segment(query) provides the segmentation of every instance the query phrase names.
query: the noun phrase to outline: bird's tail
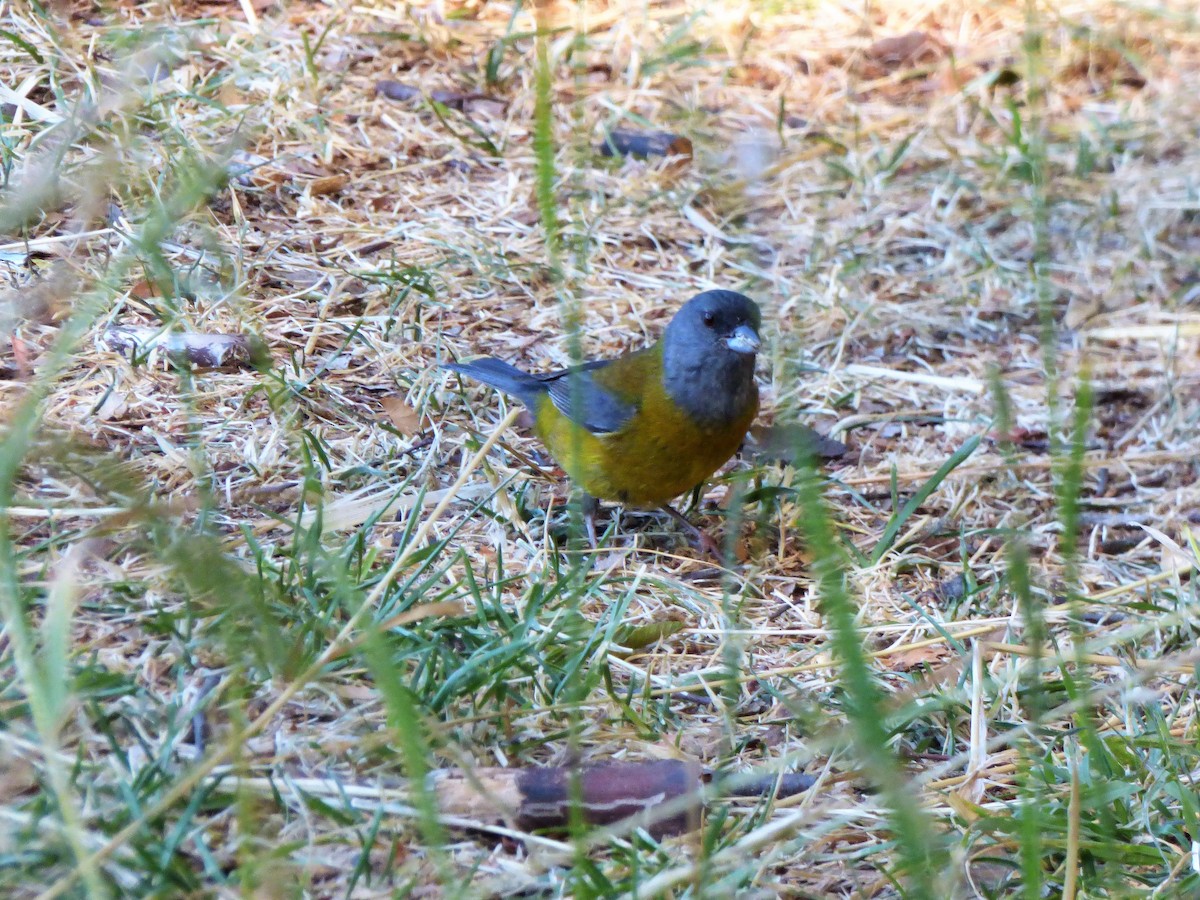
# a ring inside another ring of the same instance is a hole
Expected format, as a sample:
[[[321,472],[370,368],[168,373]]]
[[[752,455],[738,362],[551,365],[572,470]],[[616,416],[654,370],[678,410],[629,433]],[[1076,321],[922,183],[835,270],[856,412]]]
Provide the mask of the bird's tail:
[[[527,406],[533,408],[538,397],[547,390],[545,384],[534,376],[498,359],[486,357],[464,363],[452,363],[442,364],[443,368],[464,374],[507,393],[515,397]]]

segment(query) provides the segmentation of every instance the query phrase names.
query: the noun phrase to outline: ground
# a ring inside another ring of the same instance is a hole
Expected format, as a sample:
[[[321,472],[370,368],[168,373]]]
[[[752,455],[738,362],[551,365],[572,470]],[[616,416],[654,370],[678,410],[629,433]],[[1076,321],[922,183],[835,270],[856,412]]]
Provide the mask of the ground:
[[[1199,22],[1191,5],[754,2],[618,4],[71,3],[6,8],[0,39],[0,323],[4,580],[0,627],[0,887],[10,896],[969,896],[1194,896],[1196,588],[1200,396]],[[437,368],[442,361],[488,353],[536,372],[648,345],[687,297],[714,286],[747,292],[765,311],[758,437],[712,481],[688,515],[728,541],[724,565],[703,557],[669,519],[632,510],[603,515],[600,549],[580,545],[567,483],[501,395]],[[690,759],[715,772],[808,772],[816,787],[788,798],[710,799],[701,831],[655,840],[632,829],[534,837],[490,818],[437,818],[422,771]],[[670,156],[605,155],[611,129],[668,131]],[[801,424],[847,446],[814,467],[785,440]]]

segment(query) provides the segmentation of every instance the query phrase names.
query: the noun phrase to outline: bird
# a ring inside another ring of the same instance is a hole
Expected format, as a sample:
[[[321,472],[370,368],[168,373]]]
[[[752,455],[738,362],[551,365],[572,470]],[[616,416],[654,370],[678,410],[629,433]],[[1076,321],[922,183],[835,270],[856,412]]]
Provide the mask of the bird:
[[[496,388],[524,403],[534,417],[533,430],[584,496],[584,518],[591,547],[596,548],[595,515],[600,499],[636,507],[661,509],[682,525],[703,550],[720,559],[720,545],[670,505],[669,501],[701,484],[736,453],[758,411],[758,391],[754,375],[757,353],[761,346],[761,313],[757,303],[739,292],[718,289],[701,292],[683,304],[671,319],[660,340],[649,347],[610,359],[598,359],[546,374],[532,374],[491,356],[442,366]]]

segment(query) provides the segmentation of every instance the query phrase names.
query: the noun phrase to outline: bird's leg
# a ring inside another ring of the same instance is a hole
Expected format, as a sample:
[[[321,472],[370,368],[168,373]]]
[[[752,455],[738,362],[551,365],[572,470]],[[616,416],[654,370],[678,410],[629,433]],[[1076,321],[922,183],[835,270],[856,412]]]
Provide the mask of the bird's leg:
[[[722,560],[724,556],[721,544],[709,534],[696,526],[670,505],[664,504],[660,508],[671,516],[689,535],[700,549],[717,560]]]
[[[595,519],[599,509],[599,500],[584,492],[581,499],[581,505],[586,533],[592,550],[596,550],[598,546]]]

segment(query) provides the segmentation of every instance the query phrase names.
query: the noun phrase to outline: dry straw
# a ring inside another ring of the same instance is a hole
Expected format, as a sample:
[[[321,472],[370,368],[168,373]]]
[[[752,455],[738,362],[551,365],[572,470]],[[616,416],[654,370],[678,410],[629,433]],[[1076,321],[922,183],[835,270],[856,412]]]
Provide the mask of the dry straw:
[[[132,683],[133,732],[155,735],[156,711],[226,660],[205,649],[194,672],[154,624],[188,609],[180,583],[136,535],[133,493],[98,488],[71,460],[106,458],[177,522],[204,521],[245,568],[279,563],[319,517],[329,547],[371,528],[373,593],[292,680],[257,683],[244,751],[270,772],[317,772],[364,784],[388,739],[387,711],[361,666],[319,679],[324,664],[356,649],[357,631],[411,553],[453,519],[457,555],[440,570],[435,591],[459,598],[482,572],[492,580],[483,594],[517,621],[568,565],[557,540],[566,487],[491,390],[456,385],[435,363],[485,353],[537,370],[570,363],[561,298],[577,301],[585,353],[605,356],[648,344],[687,296],[714,285],[746,290],[764,305],[771,348],[760,370],[767,422],[805,421],[851,446],[827,471],[839,534],[860,554],[846,576],[873,666],[902,700],[923,672],[949,710],[904,733],[932,757],[922,799],[961,837],[969,802],[1006,810],[1020,768],[996,728],[1034,734],[1020,682],[1034,652],[1006,582],[1008,534],[1025,536],[1055,660],[1097,683],[1102,736],[1134,740],[1121,686],[1148,691],[1174,730],[1195,724],[1185,668],[1188,530],[1197,528],[1196,425],[1200,410],[1194,217],[1200,33],[1187,3],[1137,9],[1105,2],[875,5],[695,2],[549,5],[562,279],[553,278],[534,199],[532,11],[498,3],[280,5],[245,3],[124,6],[103,21],[70,5],[8,10],[0,47],[0,154],[11,185],[56,185],[24,223],[0,236],[0,269],[18,315],[4,336],[0,404],[15,409],[70,308],[70,296],[22,306],[57,262],[84,288],[99,283],[173,187],[150,176],[227,158],[228,182],[157,241],[163,255],[121,278],[45,402],[39,455],[26,460],[8,516],[23,588],[35,592],[66,548],[96,532],[108,543],[78,575],[73,650]],[[525,701],[506,706],[483,686],[429,715],[461,761],[515,766],[565,761],[565,721],[588,759],[684,753],[737,769],[768,763],[847,769],[836,711],[813,738],[803,716],[840,703],[828,625],[813,583],[785,463],[757,467],[752,484],[785,489],[746,511],[733,578],[721,578],[665,521],[625,514],[578,603],[580,621],[612,639],[618,627],[683,621],[683,630],[631,652],[590,658],[613,682],[560,706],[532,655],[498,675]],[[811,808],[765,813],[707,863],[778,891],[886,896],[890,850],[863,857],[890,839],[880,800],[833,779]],[[161,360],[138,367],[102,339],[111,327],[259,336],[272,351],[272,373],[237,366],[180,377]],[[1064,584],[1047,384],[1068,407],[1086,366],[1097,400],[1086,442],[1077,584]],[[123,851],[231,754],[219,741],[195,764],[173,755],[170,787],[113,835],[88,819],[83,847],[124,885],[138,883],[137,856]],[[331,820],[265,812],[273,836],[308,848],[289,862],[327,896],[346,892],[360,859],[358,840]],[[463,841],[448,851],[449,871],[497,892],[539,890],[544,874],[524,851]],[[650,124],[691,138],[692,162],[603,159],[597,150],[604,128]],[[967,441],[983,433],[981,447],[912,513],[876,564],[867,563],[893,512]],[[123,771],[110,742],[83,713],[63,734],[93,772]],[[693,858],[656,863],[641,890],[674,890],[701,876]],[[578,626],[561,608],[537,609],[529,640]],[[1005,384],[1013,412],[1008,434],[994,431],[992,372]],[[1057,381],[1047,381],[1039,300],[1050,304]],[[212,858],[234,868],[245,847],[214,826]],[[1163,870],[1140,868],[1169,887],[1187,868],[1165,838]],[[376,93],[383,79],[415,87],[421,96],[401,102]],[[1047,254],[1038,258],[1037,191],[1048,201]],[[1031,168],[1030,133],[1045,135],[1042,179]],[[428,885],[436,876],[422,860],[392,862]],[[1074,773],[1074,748],[1049,742],[1047,753]],[[390,539],[418,520],[405,553],[389,557]],[[719,528],[711,507],[731,495],[718,483],[699,514]],[[55,867],[49,897],[68,888],[74,870]],[[151,31],[165,39],[152,58],[134,50]],[[100,125],[59,145],[54,127]],[[963,863],[964,878],[1001,878],[983,864]],[[1077,816],[1078,784],[1068,779],[1060,799]],[[1070,727],[1078,707],[1066,705],[1049,724]],[[459,101],[432,106],[432,91],[457,92]],[[1063,838],[1078,850],[1080,821]],[[28,743],[11,751],[39,763]]]

